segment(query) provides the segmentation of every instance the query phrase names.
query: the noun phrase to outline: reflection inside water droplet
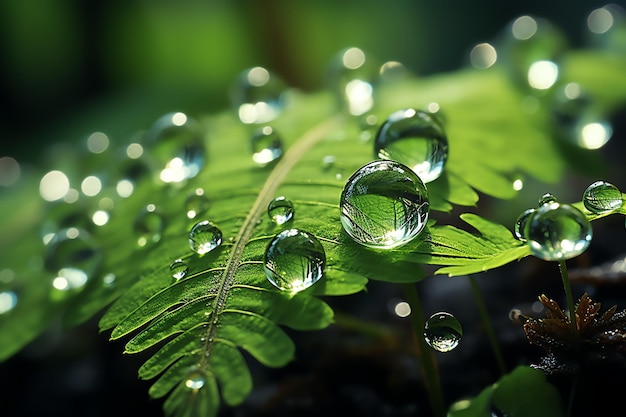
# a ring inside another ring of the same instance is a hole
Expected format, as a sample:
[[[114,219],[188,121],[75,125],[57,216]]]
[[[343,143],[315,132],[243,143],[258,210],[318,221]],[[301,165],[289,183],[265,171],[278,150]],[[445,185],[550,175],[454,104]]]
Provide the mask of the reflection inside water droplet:
[[[187,275],[188,271],[188,267],[186,263],[182,260],[181,259],[177,259],[172,262],[169,267],[171,273],[173,278],[177,280],[183,278]]]
[[[396,111],[382,124],[376,136],[374,144],[374,151],[375,157],[397,161],[409,167],[426,183],[433,181],[441,175],[448,156],[448,144],[446,135],[439,120],[429,113],[412,109]]]
[[[289,200],[287,200],[283,195],[272,200],[268,205],[267,211],[269,216],[272,221],[278,225],[282,225],[292,220],[294,216],[294,208],[293,203]]]
[[[451,314],[446,312],[439,312],[432,315],[426,322],[424,330],[424,336],[427,343],[434,349],[440,352],[448,352],[457,347],[462,337],[463,333],[461,325],[457,318]]]
[[[365,165],[355,172],[347,182],[341,195],[340,204],[342,225],[347,234],[360,244],[373,248],[390,249],[407,243],[417,236],[426,226],[429,210],[428,193],[423,183],[411,169],[395,161],[378,160]]]
[[[325,267],[326,259],[324,248],[316,237],[304,231],[296,229],[288,229],[275,236],[268,245],[264,257],[264,268],[267,279],[278,289],[292,293],[296,293],[308,288],[321,279]]]
[[[189,245],[193,251],[199,254],[205,254],[213,250],[222,244],[222,232],[216,225],[207,220],[196,223],[189,232]]]
[[[620,190],[614,185],[605,181],[596,181],[585,190],[583,194],[583,203],[586,209],[593,213],[597,214],[616,210],[622,207],[624,201]]]
[[[283,152],[282,142],[277,132],[269,126],[265,126],[253,135],[251,140],[252,156],[253,161],[259,165],[264,166],[278,159],[282,156]]]

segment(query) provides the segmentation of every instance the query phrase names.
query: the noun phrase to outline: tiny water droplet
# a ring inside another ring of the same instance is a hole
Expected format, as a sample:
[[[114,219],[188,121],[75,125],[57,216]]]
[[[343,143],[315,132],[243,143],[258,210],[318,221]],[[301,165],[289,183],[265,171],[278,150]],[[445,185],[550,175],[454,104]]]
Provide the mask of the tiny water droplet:
[[[165,183],[177,183],[196,176],[205,165],[205,149],[202,135],[197,122],[181,112],[165,114],[155,122],[146,133],[146,139],[150,145],[150,155],[158,165],[159,179]]]
[[[251,139],[252,157],[253,161],[259,165],[264,166],[272,162],[277,160],[282,156],[283,152],[282,142],[277,132],[271,126],[265,126],[254,134]]]
[[[134,229],[137,236],[137,242],[138,246],[143,247],[147,245],[156,243],[160,241],[164,227],[164,222],[163,218],[156,209],[154,205],[150,204],[140,211],[134,222]]]
[[[260,67],[255,67],[246,70],[241,73],[237,79],[232,92],[232,99],[241,121],[247,124],[255,124],[266,123],[276,118],[282,111],[285,106],[285,97],[286,85],[281,79],[264,68]]]
[[[267,211],[270,218],[273,222],[279,225],[283,225],[293,219],[294,215],[294,208],[293,203],[289,200],[287,200],[283,195],[274,199],[269,203]]]
[[[514,230],[514,234],[517,239],[525,243],[526,239],[524,236],[524,230],[525,226],[531,215],[535,213],[536,209],[527,209],[519,215],[515,223]]]
[[[390,249],[407,243],[417,236],[426,226],[429,212],[429,202],[427,189],[418,176],[409,168],[395,161],[378,160],[368,163],[356,171],[347,182],[342,192],[340,201],[342,225],[347,234],[357,242],[368,247],[383,249]]]
[[[187,275],[188,271],[188,267],[186,263],[182,260],[180,259],[176,259],[170,264],[169,268],[173,278],[177,280],[179,280],[183,278]]]
[[[336,93],[339,101],[348,111],[351,115],[358,116],[362,115],[369,111],[374,106],[374,81],[378,76],[378,67],[360,48],[352,47],[342,51],[333,59],[329,65],[329,83],[331,87]]]
[[[542,259],[552,261],[570,259],[584,252],[590,244],[592,236],[592,227],[582,212],[573,206],[556,202],[552,202],[540,206],[526,222],[523,234],[526,238],[532,255]]]
[[[188,373],[185,380],[185,385],[188,389],[196,391],[201,389],[205,386],[206,382],[206,377],[205,373],[195,367],[193,367]]]
[[[451,314],[446,312],[439,312],[432,315],[426,322],[424,330],[424,336],[427,343],[434,349],[440,352],[448,352],[457,347],[462,337],[463,333],[461,325],[457,318]]]
[[[193,219],[207,211],[210,205],[210,201],[209,200],[204,193],[204,190],[198,189],[188,195],[185,201],[185,206],[187,211],[186,214],[189,219]]]
[[[13,310],[16,306],[18,302],[18,298],[17,294],[13,291],[2,291],[0,294],[0,315],[5,314]]]
[[[542,196],[538,201],[538,206],[540,207],[546,204],[550,204],[558,202],[557,198],[552,194],[551,193],[547,193],[543,195]]]
[[[197,223],[193,226],[189,233],[189,243],[192,250],[199,254],[204,254],[210,252],[222,244],[222,233],[219,228],[208,220],[204,220]]]
[[[271,240],[266,249],[264,259],[264,268],[267,279],[276,287],[284,291],[295,293],[308,288],[321,279],[326,261],[325,250],[316,237],[304,231],[296,229],[289,229],[278,234]]]
[[[412,109],[395,111],[381,126],[374,141],[374,151],[375,157],[397,161],[411,168],[425,184],[436,179],[441,175],[448,156],[448,141],[441,122],[430,113]]]
[[[583,194],[583,203],[586,209],[593,213],[599,214],[616,210],[622,207],[624,201],[620,190],[613,184],[603,181],[596,181],[585,190]]]

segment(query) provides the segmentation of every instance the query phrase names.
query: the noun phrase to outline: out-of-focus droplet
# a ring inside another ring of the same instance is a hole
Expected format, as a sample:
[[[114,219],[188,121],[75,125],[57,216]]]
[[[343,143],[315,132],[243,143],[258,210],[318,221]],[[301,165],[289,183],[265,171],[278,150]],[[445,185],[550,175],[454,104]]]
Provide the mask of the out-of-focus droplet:
[[[150,204],[140,211],[134,222],[134,230],[137,237],[137,242],[138,246],[142,247],[159,242],[161,239],[165,224],[164,219],[153,204]]]
[[[293,203],[289,200],[287,200],[283,195],[272,200],[268,205],[267,211],[269,216],[272,221],[278,225],[282,225],[292,220],[294,216],[294,208]]]
[[[183,278],[187,275],[189,269],[187,265],[184,261],[180,259],[176,259],[170,264],[169,268],[173,278],[177,280],[179,280]]]
[[[2,291],[0,294],[0,315],[6,314],[13,310],[16,306],[18,302],[18,298],[17,294],[13,291]]]
[[[19,164],[16,159],[8,156],[3,156],[5,157],[0,157],[0,187],[3,186],[7,187],[12,185],[16,183],[19,179],[21,174],[21,169]]]
[[[47,201],[54,201],[62,199],[67,194],[70,189],[70,182],[66,174],[56,169],[45,174],[40,181],[39,191],[42,198]]]
[[[193,226],[189,233],[189,245],[193,251],[199,254],[205,254],[213,250],[222,244],[222,233],[219,228],[208,220],[204,220],[197,223]]]
[[[188,372],[185,381],[185,387],[190,390],[195,391],[202,389],[206,383],[206,374],[199,369],[195,367]]]
[[[264,126],[252,136],[251,141],[252,157],[253,161],[259,165],[264,166],[279,159],[283,153],[283,148],[281,139],[277,132],[271,126]]]
[[[427,343],[435,350],[441,352],[448,352],[457,347],[462,337],[463,333],[461,325],[457,318],[451,314],[446,312],[439,312],[432,315],[426,322],[424,330],[424,336]]]
[[[425,183],[431,182],[441,175],[448,156],[448,140],[440,121],[427,112],[411,109],[406,109],[393,112],[379,129],[374,142],[374,153],[375,157],[397,161],[411,168],[420,178]]]
[[[381,80],[386,83],[398,81],[406,78],[408,74],[406,67],[401,63],[397,61],[388,61],[381,66],[379,71]]]
[[[107,224],[110,218],[110,214],[107,211],[103,210],[98,210],[93,213],[92,218],[93,223],[97,226],[103,226]]]
[[[241,121],[247,124],[258,124],[270,122],[279,116],[285,106],[286,100],[286,84],[277,76],[266,69],[261,67],[253,67],[242,72],[237,79],[232,92],[232,99]]]
[[[586,250],[592,240],[592,228],[589,222],[581,211],[570,205],[554,202],[542,204],[526,222],[524,228],[523,235],[526,239],[532,255],[548,261],[558,261],[572,258],[579,255]]]
[[[91,153],[98,154],[102,153],[108,149],[110,142],[109,138],[105,133],[101,132],[95,132],[88,136],[87,141],[87,148]]]
[[[278,234],[269,243],[265,253],[264,262],[264,268],[267,279],[278,289],[292,293],[296,293],[308,288],[321,279],[325,267],[326,259],[324,248],[316,237],[304,231],[296,229],[289,229]]]
[[[357,242],[368,247],[383,249],[389,249],[403,245],[416,238],[425,227],[428,219],[429,209],[428,193],[425,186],[418,176],[409,168],[395,161],[379,160],[368,163],[356,171],[346,183],[340,198],[341,222],[345,232]]]
[[[605,51],[623,56],[626,51],[626,14],[623,7],[615,3],[611,3],[594,10],[588,15],[587,22],[587,26],[589,30],[589,40],[592,45]]]
[[[614,185],[605,181],[596,181],[589,186],[583,193],[583,203],[586,209],[593,213],[599,214],[613,211],[621,208],[624,202],[621,191]]]
[[[205,150],[202,133],[197,122],[181,112],[165,114],[155,122],[146,133],[146,139],[150,146],[150,157],[156,161],[158,176],[163,183],[178,183],[196,176],[205,165]]]
[[[475,45],[470,52],[470,61],[472,66],[478,69],[486,69],[492,67],[496,63],[497,59],[497,53],[495,47],[488,43],[480,43]]]
[[[359,116],[364,114],[371,110],[374,104],[374,81],[377,77],[378,73],[378,67],[360,48],[353,47],[341,51],[331,62],[329,66],[329,83],[332,89],[336,92],[338,99],[342,106],[351,114],[355,116]]]
[[[203,189],[202,188],[198,188],[188,195],[185,201],[186,213],[188,219],[194,219],[198,216],[206,212],[210,206],[210,202]]]

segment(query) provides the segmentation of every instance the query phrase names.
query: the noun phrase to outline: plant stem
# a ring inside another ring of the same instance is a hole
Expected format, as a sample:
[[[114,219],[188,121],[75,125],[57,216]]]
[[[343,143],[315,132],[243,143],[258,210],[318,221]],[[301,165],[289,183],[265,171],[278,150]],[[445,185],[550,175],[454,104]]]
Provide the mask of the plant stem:
[[[404,293],[411,308],[411,312],[410,316],[416,341],[418,346],[418,354],[421,360],[421,365],[433,412],[434,417],[444,417],[446,414],[439,372],[434,353],[425,341],[424,334],[425,321],[422,306],[419,297],[416,285],[408,283],[403,285]]]
[[[559,267],[562,280],[567,302],[573,334],[574,336],[575,344],[578,345],[579,341],[579,333],[576,321],[575,306],[572,293],[571,286],[569,281],[566,263],[563,259],[559,263]]]
[[[484,299],[479,289],[476,281],[473,275],[468,276],[470,282],[474,298],[476,302],[483,325],[485,328],[486,334],[496,359],[498,368],[501,375],[505,375],[507,371],[500,346],[497,340],[492,323],[489,316]]]

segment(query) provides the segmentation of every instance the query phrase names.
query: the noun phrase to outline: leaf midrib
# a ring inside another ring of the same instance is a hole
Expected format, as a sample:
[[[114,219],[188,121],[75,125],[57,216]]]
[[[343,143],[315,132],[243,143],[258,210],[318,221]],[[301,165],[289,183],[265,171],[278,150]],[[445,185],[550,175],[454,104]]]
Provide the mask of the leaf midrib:
[[[237,234],[221,277],[212,310],[212,316],[207,326],[204,349],[200,365],[204,367],[207,363],[208,358],[213,347],[216,334],[218,330],[219,319],[225,307],[227,297],[234,282],[246,246],[252,235],[260,217],[265,211],[267,206],[275,195],[276,191],[296,164],[306,153],[312,147],[340,124],[341,117],[338,116],[322,121],[307,131],[292,145],[278,162],[266,180],[263,186]]]

